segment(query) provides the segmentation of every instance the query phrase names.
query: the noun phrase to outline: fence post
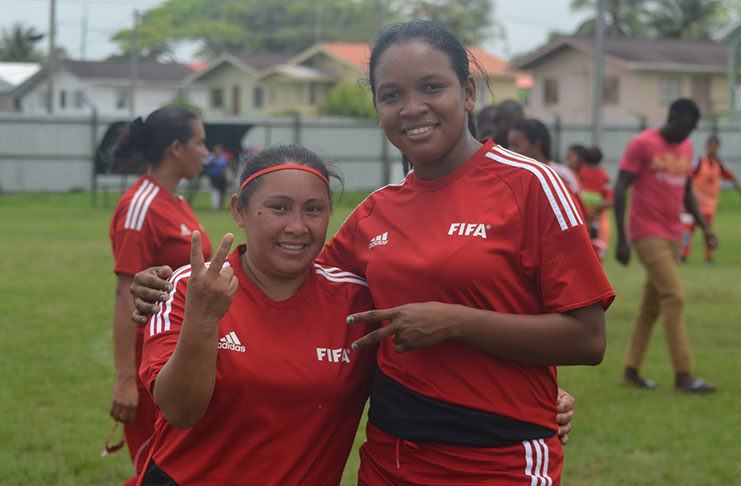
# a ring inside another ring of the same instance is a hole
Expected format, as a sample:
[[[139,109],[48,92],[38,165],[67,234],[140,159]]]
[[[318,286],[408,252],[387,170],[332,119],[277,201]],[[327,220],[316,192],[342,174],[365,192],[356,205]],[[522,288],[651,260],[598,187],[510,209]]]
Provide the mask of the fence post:
[[[551,154],[553,160],[557,162],[561,162],[562,130],[562,122],[561,117],[558,113],[555,118],[554,125],[553,150]]]
[[[294,144],[301,145],[301,116],[298,112],[294,118],[293,122],[294,136]]]
[[[91,182],[92,198],[92,207],[97,209],[97,169],[98,171],[97,162],[97,143],[98,121],[98,115],[97,110],[94,106],[92,109],[91,122],[91,152],[92,178]]]
[[[379,128],[378,130],[380,135],[381,145],[382,171],[382,184],[383,186],[387,185],[391,183],[391,167],[388,150],[388,143],[385,134],[383,130]]]

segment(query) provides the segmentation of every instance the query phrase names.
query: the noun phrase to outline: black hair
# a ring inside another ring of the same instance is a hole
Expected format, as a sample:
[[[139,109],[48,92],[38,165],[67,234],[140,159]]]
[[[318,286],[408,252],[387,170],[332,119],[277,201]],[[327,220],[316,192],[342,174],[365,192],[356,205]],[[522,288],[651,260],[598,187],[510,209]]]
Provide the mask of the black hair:
[[[717,134],[713,133],[707,139],[705,144],[707,145],[708,144],[712,141],[714,141],[719,144],[720,144],[720,140]]]
[[[511,129],[522,132],[531,145],[540,140],[541,155],[542,154],[546,160],[551,160],[551,139],[550,134],[546,126],[539,120],[532,118],[517,120]]]
[[[591,166],[595,166],[599,165],[603,158],[603,153],[599,147],[595,146],[588,148],[584,159],[587,165]]]
[[[179,107],[167,106],[153,112],[144,120],[139,117],[124,127],[122,136],[116,145],[113,152],[114,160],[114,168],[123,172],[142,172],[147,166],[156,167],[162,160],[165,149],[176,139],[185,145],[194,134],[192,120],[198,120],[198,116],[189,110]]]
[[[418,40],[425,41],[438,49],[450,58],[451,65],[463,87],[470,75],[468,52],[458,39],[451,33],[433,22],[422,20],[415,20],[406,23],[393,26],[381,32],[373,44],[369,64],[369,81],[372,94],[375,100],[376,85],[375,72],[379,59],[388,48],[395,44]]]
[[[570,146],[569,145],[568,150],[573,152],[586,163],[588,158],[588,150],[584,145],[578,144],[574,144]]]
[[[288,163],[303,165],[317,170],[329,180],[335,178],[342,186],[342,179],[338,172],[327,165],[316,153],[301,146],[290,144],[285,145],[277,144],[266,148],[256,153],[243,156],[240,162],[241,166],[239,180],[240,186],[249,177],[255,173],[268,168]],[[257,177],[246,185],[239,193],[239,204],[246,209],[252,196],[262,184],[262,177]],[[327,189],[329,199],[330,209],[332,209],[332,193],[328,184]]]
[[[671,103],[669,110],[669,119],[675,114],[686,114],[691,116],[695,121],[699,120],[701,114],[699,109],[695,102],[690,99],[686,98],[680,98]]]

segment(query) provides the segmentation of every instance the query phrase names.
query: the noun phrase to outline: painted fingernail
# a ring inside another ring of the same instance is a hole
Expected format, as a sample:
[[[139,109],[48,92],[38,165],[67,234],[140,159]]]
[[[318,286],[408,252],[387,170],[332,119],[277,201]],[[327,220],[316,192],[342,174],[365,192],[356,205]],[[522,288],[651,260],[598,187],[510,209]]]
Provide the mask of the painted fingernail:
[[[347,322],[350,323],[354,323],[355,321],[354,317],[350,316],[348,317],[347,318]]]
[[[157,312],[158,310],[158,306],[153,306],[151,310],[153,314]]]
[[[140,318],[140,322],[143,324],[146,324],[147,320],[145,317],[141,317],[143,318]]]
[[[159,296],[159,300],[162,302],[164,302],[166,297],[165,296],[164,294],[160,294]]]
[[[168,283],[169,284],[165,284],[164,289],[164,290],[169,291],[170,291],[170,284]]]
[[[357,343],[353,343],[351,347],[352,347],[353,350],[357,350],[359,347]]]

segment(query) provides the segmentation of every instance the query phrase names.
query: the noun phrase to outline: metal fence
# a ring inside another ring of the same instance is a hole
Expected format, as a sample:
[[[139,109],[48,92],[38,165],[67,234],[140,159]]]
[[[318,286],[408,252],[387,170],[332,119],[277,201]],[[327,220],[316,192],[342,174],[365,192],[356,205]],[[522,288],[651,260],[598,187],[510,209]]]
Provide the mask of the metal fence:
[[[96,172],[95,154],[110,125],[126,120],[96,117],[32,116],[0,113],[0,193],[35,192],[64,192],[76,189],[93,190],[97,192],[119,192],[135,179],[100,172],[100,163]],[[247,134],[242,138],[242,147],[280,143],[298,143],[318,152],[326,161],[338,167],[343,174],[346,190],[371,190],[402,178],[401,155],[386,139],[377,122],[348,119],[261,118],[206,120],[208,138],[210,126],[228,127],[234,125],[244,125]],[[741,125],[726,123],[703,123],[691,136],[698,154],[703,148],[706,138],[715,130],[721,139],[721,154],[736,174],[741,173]],[[614,176],[617,171],[617,164],[627,143],[643,127],[636,125],[608,125],[604,127],[603,147],[606,169]],[[581,124],[551,123],[554,159],[562,159],[566,148],[573,143],[590,144],[592,126]]]

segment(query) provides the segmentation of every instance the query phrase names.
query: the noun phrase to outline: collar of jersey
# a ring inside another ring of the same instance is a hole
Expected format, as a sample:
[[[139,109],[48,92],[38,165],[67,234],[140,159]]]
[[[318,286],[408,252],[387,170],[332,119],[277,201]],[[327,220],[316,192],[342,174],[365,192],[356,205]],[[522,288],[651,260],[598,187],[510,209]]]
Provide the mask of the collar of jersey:
[[[487,139],[479,150],[462,165],[450,173],[440,178],[432,180],[422,180],[414,176],[412,182],[414,189],[419,192],[431,192],[440,190],[454,183],[466,175],[469,171],[473,169],[484,156],[494,145],[491,141]]]
[[[263,291],[244,271],[241,264],[240,257],[246,250],[246,244],[239,244],[228,258],[229,263],[234,269],[235,275],[239,282],[239,288],[238,292],[246,292],[251,298],[255,299],[268,306],[279,309],[289,309],[297,306],[301,304],[311,296],[315,281],[316,274],[313,271],[313,266],[309,269],[307,278],[306,279],[295,295],[283,301],[276,301],[269,298]],[[296,316],[297,319],[301,316]]]

